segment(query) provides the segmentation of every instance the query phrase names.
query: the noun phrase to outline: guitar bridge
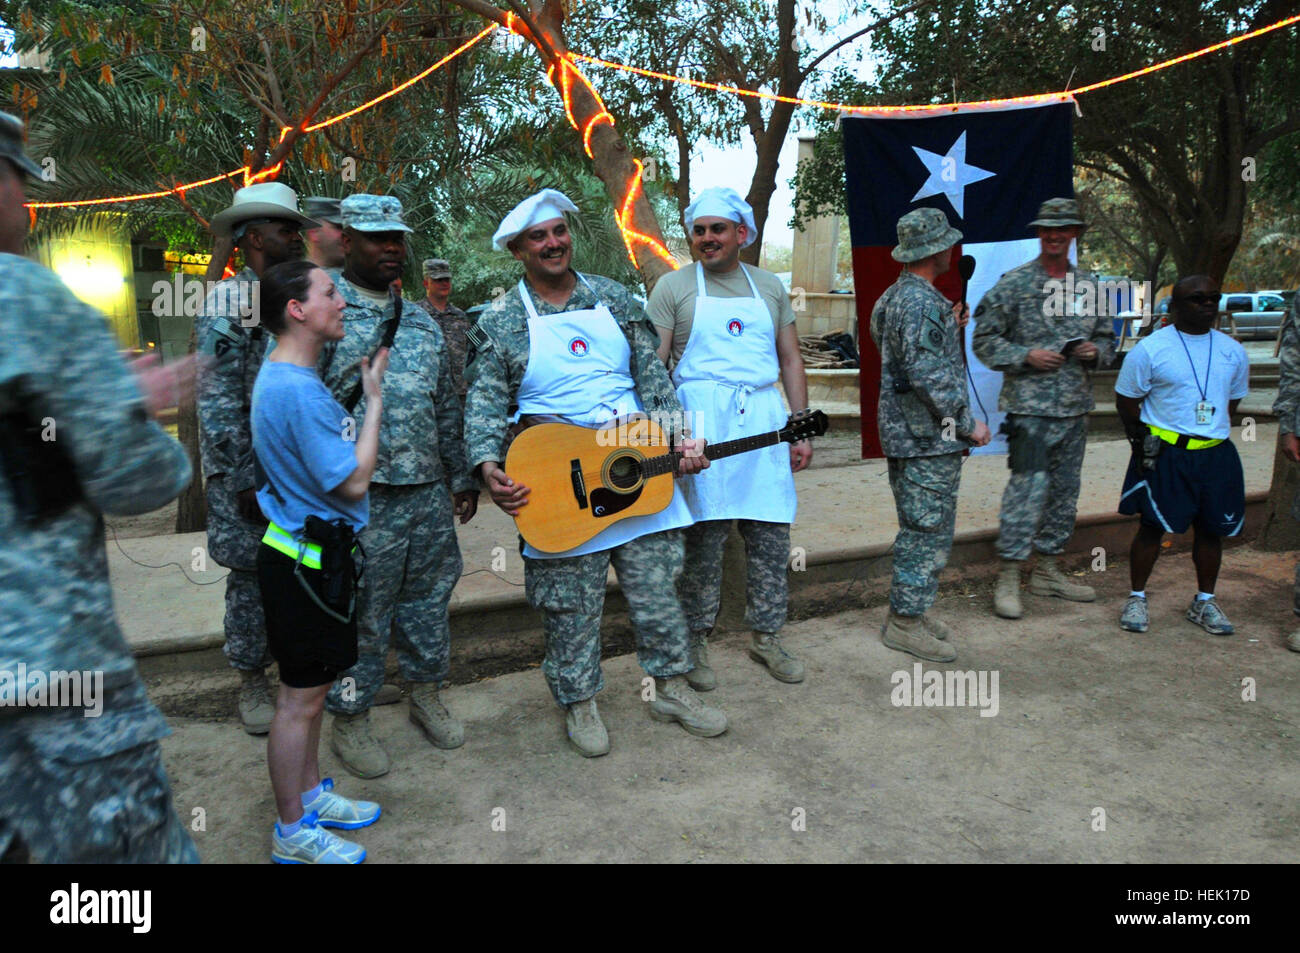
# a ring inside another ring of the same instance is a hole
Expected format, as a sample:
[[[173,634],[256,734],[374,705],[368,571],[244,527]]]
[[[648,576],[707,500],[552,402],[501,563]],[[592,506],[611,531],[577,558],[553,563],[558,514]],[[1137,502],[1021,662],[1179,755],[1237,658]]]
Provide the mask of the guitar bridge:
[[[588,509],[588,499],[584,479],[581,470],[581,462],[577,458],[571,461],[571,478],[574,494],[578,504],[579,509]]]

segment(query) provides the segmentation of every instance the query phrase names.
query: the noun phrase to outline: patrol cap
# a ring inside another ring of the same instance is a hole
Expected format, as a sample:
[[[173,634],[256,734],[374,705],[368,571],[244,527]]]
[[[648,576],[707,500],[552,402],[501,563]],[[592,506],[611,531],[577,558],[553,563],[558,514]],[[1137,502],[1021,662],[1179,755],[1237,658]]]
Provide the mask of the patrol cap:
[[[24,153],[25,128],[23,122],[17,117],[5,112],[0,112],[0,157],[9,160],[20,173],[35,177],[41,177],[41,168]]]
[[[692,229],[695,219],[703,217],[713,217],[722,218],[747,226],[747,235],[741,247],[747,247],[755,242],[758,236],[752,208],[734,189],[723,187],[712,187],[702,191],[686,209],[683,216],[683,222],[688,232]]]
[[[450,263],[447,260],[435,258],[425,259],[422,267],[423,277],[432,279],[451,278],[451,273]]]
[[[1046,227],[1062,227],[1075,226],[1086,228],[1087,224],[1082,218],[1079,211],[1078,203],[1075,199],[1060,197],[1047,200],[1041,204],[1038,213],[1038,218],[1028,223],[1027,228]]]
[[[896,261],[907,263],[915,262],[948,249],[962,240],[963,234],[949,224],[946,214],[941,210],[929,207],[912,210],[900,218],[897,224],[898,244],[890,254]]]
[[[403,209],[401,201],[393,196],[359,193],[347,197],[340,202],[341,224],[344,228],[351,228],[357,231],[370,233],[399,231],[409,233],[413,231],[403,220]]]
[[[341,225],[340,199],[326,196],[309,196],[302,200],[303,212],[311,218],[319,222],[327,222],[334,225]]]

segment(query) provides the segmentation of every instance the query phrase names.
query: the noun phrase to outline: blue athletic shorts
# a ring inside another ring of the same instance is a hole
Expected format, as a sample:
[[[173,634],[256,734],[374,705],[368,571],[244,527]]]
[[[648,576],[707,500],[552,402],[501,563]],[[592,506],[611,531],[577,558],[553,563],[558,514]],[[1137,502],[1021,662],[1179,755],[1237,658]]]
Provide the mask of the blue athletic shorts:
[[[1213,447],[1195,450],[1181,449],[1165,442],[1152,471],[1140,471],[1140,459],[1130,459],[1118,511],[1126,515],[1139,514],[1144,525],[1174,534],[1185,533],[1193,522],[1205,532],[1219,536],[1234,536],[1240,533],[1244,522],[1244,476],[1238,452],[1229,439]]]

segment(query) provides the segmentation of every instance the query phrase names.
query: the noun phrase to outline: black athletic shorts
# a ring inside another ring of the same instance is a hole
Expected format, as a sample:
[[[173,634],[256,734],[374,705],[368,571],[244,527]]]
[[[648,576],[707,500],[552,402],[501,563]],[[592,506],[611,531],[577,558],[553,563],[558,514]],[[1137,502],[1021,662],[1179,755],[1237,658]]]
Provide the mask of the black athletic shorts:
[[[1244,476],[1238,452],[1229,439],[1215,446],[1202,449],[1182,449],[1164,442],[1153,470],[1142,472],[1137,457],[1130,460],[1118,512],[1128,515],[1140,514],[1142,525],[1177,534],[1185,533],[1193,522],[1205,532],[1219,536],[1234,536],[1240,533],[1244,522]]]
[[[265,616],[269,651],[278,663],[280,682],[295,688],[315,687],[333,682],[339,673],[352,667],[358,659],[356,613],[352,611],[347,622],[341,622],[321,609],[309,595],[295,574],[295,560],[262,542],[257,551],[257,572]],[[304,566],[298,571],[325,603],[320,571]],[[350,595],[352,582],[349,578],[347,591]]]

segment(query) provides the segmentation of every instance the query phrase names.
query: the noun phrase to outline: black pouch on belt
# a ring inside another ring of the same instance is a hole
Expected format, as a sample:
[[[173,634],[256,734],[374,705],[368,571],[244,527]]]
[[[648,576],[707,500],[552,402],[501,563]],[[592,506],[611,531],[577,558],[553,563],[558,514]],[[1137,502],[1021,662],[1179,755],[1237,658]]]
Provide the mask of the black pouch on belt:
[[[354,562],[353,551],[360,546],[350,525],[342,519],[327,521],[309,514],[304,521],[304,536],[321,547],[320,596],[302,576],[300,563],[295,572],[308,593],[324,611],[344,622],[351,618],[354,605],[355,582],[359,579],[363,569]]]

